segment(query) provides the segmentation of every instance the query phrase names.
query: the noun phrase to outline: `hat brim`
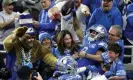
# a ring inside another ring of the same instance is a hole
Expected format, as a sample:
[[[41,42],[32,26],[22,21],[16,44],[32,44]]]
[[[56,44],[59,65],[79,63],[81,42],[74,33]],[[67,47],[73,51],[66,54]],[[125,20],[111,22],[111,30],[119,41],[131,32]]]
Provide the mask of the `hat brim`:
[[[25,34],[33,35],[37,35],[37,33],[35,32],[28,32]]]

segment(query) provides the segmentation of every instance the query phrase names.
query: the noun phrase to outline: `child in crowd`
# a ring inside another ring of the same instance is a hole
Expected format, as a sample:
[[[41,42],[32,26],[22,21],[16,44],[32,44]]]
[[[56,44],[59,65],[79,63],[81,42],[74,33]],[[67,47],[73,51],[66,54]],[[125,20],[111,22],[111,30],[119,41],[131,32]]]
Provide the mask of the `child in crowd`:
[[[44,46],[42,47],[49,49],[54,56],[56,57],[60,56],[59,55],[56,50],[58,50],[51,45],[53,45],[52,42],[52,38],[50,34],[46,32],[41,32],[39,35],[39,39],[40,43]],[[50,65],[46,64],[42,59],[40,62],[39,69],[39,71],[43,79],[46,80],[50,77],[52,76],[53,72],[53,70]]]
[[[122,52],[122,48],[116,43],[112,44],[111,43],[108,47],[108,56],[110,57],[111,61],[110,63],[104,63],[103,67],[102,65],[104,71],[106,72],[102,75],[98,75],[91,79],[92,80],[99,80],[97,79],[104,80],[126,80],[126,71],[125,71],[123,62],[119,59],[120,53]]]
[[[123,62],[119,59],[120,54],[121,56],[122,48],[116,43],[114,44],[109,45],[108,50],[108,54],[112,61],[112,63],[109,71],[107,71],[104,73],[107,79],[108,78],[110,80],[125,80],[126,78],[126,71],[125,71]]]

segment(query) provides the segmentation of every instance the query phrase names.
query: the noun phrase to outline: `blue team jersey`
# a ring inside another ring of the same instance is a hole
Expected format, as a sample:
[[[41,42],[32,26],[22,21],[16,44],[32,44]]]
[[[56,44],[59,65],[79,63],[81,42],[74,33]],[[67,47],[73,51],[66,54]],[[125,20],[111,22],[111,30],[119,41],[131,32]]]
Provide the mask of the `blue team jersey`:
[[[84,44],[84,48],[83,46],[80,51],[84,51],[88,54],[92,54],[95,55],[98,50],[102,48],[103,49],[106,51],[107,47],[107,43],[103,41],[95,41],[88,43],[85,45]],[[89,65],[95,65],[98,69],[99,67],[99,72],[101,72],[101,68],[100,70],[101,66],[100,63],[91,59],[85,58],[79,58],[78,60],[77,58],[78,66],[79,67],[81,67]]]
[[[104,63],[108,63],[112,62],[109,56],[108,55],[108,51],[107,51],[103,53],[102,52],[101,57],[104,62]],[[122,52],[119,58],[122,62],[123,61],[124,55],[124,45],[123,40],[119,40],[115,43],[118,43],[122,48]]]
[[[114,76],[126,76],[126,71],[125,71],[123,62],[118,58],[116,61],[114,61],[110,68],[110,71],[114,73]]]
[[[108,55],[108,51],[107,51],[103,53],[102,52],[101,57],[102,59],[105,64],[112,62],[110,57]]]
[[[113,62],[110,68],[110,70],[105,72],[104,75],[106,76],[106,78],[110,78],[111,76],[125,76],[125,79],[124,80],[126,80],[126,72],[124,68],[124,65],[123,62],[119,58],[116,61],[113,61]],[[122,80],[123,80],[123,79]]]

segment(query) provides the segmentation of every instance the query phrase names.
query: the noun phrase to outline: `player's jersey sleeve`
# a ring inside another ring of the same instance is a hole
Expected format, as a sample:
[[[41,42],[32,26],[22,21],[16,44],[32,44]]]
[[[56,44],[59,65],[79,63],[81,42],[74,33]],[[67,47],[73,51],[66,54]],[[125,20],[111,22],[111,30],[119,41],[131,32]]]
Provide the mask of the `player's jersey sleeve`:
[[[98,50],[102,50],[103,52],[107,50],[107,43],[102,41],[103,42],[99,42],[98,45]]]
[[[116,76],[126,76],[126,74],[123,63],[119,60],[117,64],[116,65],[117,71],[116,72]]]
[[[101,54],[102,62],[103,60],[105,64],[108,63],[112,62],[111,61],[111,59],[108,55],[108,51],[105,52]]]

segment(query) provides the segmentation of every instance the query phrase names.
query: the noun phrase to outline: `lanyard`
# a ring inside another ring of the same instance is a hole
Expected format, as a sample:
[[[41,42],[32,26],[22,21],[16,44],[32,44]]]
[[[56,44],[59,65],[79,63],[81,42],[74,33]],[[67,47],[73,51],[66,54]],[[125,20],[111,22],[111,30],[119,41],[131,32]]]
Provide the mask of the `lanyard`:
[[[27,52],[25,52],[23,48],[21,48],[22,60],[22,65],[26,65],[27,63],[31,62],[31,50],[30,50]]]

